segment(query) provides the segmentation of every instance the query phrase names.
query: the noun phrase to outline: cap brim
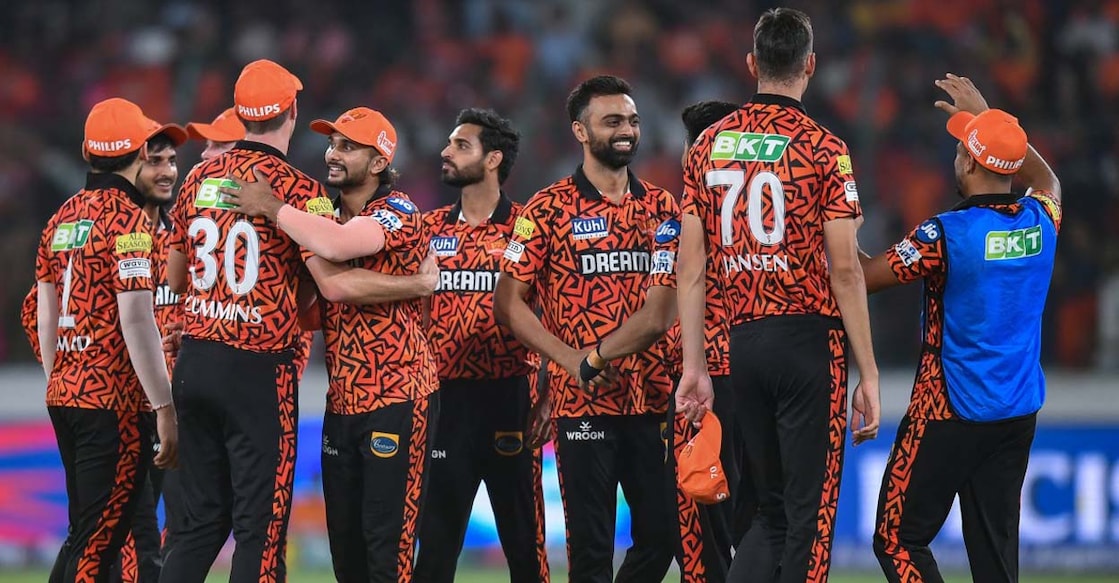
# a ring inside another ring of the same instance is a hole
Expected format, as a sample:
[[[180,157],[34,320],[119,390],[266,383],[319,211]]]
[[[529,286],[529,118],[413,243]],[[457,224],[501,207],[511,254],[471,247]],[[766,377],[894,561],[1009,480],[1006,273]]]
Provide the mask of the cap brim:
[[[188,131],[182,127],[176,124],[164,124],[150,134],[146,139],[149,139],[154,136],[163,133],[167,135],[171,140],[174,146],[180,146],[188,140]]]
[[[976,117],[972,114],[964,111],[959,111],[950,117],[946,125],[948,133],[958,140],[965,141],[965,134],[966,126]]]
[[[196,122],[187,123],[186,130],[188,135],[191,139],[200,140],[210,140],[216,142],[233,142],[239,140],[241,136],[223,131],[212,124]]]
[[[356,138],[350,134],[339,128],[333,123],[323,119],[318,119],[313,121],[309,125],[310,129],[315,132],[324,135],[329,136],[336,132],[342,135],[351,142],[375,149],[384,156],[384,153],[375,144],[371,144]]]

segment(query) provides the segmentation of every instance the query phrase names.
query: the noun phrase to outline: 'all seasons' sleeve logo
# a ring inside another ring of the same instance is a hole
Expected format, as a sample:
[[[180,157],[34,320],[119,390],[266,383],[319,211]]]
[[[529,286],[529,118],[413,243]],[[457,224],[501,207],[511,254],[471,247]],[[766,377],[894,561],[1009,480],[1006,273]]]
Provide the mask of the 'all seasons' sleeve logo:
[[[90,232],[94,223],[92,220],[80,220],[80,221],[68,223],[62,223],[57,226],[51,244],[51,251],[56,252],[79,248],[84,246],[88,240]]]
[[[747,133],[730,131],[722,131],[715,138],[710,156],[712,160],[756,161],[765,162],[775,162],[781,158],[788,145],[790,137],[772,134]]]

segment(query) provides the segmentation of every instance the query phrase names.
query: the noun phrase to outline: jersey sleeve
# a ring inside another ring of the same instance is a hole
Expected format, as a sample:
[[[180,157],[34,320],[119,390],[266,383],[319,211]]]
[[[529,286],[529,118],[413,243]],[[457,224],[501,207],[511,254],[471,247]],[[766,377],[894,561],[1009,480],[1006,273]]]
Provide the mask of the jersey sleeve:
[[[681,216],[680,209],[671,194],[662,191],[658,217],[659,224],[654,232],[653,239],[649,286],[662,286],[674,289],[677,287],[676,270],[676,261],[679,248],[679,238],[681,230]]]
[[[859,217],[862,213],[850,155],[846,143],[829,133],[817,151],[817,161],[821,174],[822,193],[821,197],[822,219],[825,222],[833,220]]]
[[[517,280],[532,286],[536,281],[539,272],[547,267],[549,260],[548,254],[551,231],[550,225],[546,220],[544,209],[551,203],[552,197],[538,192],[519,213],[514,223],[514,227],[501,261],[502,271]]]
[[[1059,232],[1061,226],[1063,213],[1062,209],[1061,202],[1053,193],[1047,190],[1037,190],[1030,188],[1025,195],[1038,201],[1046,213],[1050,217],[1054,224],[1056,231]]]
[[[109,215],[103,221],[105,251],[112,256],[111,271],[114,292],[119,293],[134,291],[150,290],[154,289],[153,269],[156,256],[155,241],[153,235],[154,228],[148,225],[142,209],[123,205],[115,205],[107,210]]]
[[[370,216],[380,224],[384,232],[385,240],[383,252],[404,252],[426,245],[426,230],[423,224],[423,216],[415,204],[406,198],[392,195],[385,202],[385,208],[380,208],[374,211]]]
[[[702,191],[705,187],[705,181],[702,175],[705,153],[709,147],[710,142],[706,133],[700,136],[690,150],[684,164],[683,175],[684,185],[681,197],[680,208],[681,214],[690,214],[702,218],[700,212]]]
[[[54,279],[50,267],[50,254],[51,244],[57,228],[57,214],[50,219],[41,236],[36,256],[35,273],[36,281],[45,281],[50,283],[54,283]]]
[[[942,223],[934,217],[922,223],[912,231],[903,239],[885,252],[889,266],[899,282],[905,284],[933,274],[942,273],[946,270],[946,262],[947,256]]]
[[[194,206],[199,180],[197,176],[199,170],[197,164],[190,172],[180,187],[175,206],[171,210],[169,214],[173,227],[167,241],[168,248],[187,254],[188,244],[187,237],[189,212]]]

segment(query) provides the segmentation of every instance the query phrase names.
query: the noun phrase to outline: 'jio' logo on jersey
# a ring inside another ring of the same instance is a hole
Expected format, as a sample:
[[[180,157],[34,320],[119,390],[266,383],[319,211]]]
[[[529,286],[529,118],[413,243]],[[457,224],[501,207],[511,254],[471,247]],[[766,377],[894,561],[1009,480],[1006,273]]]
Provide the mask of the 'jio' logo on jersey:
[[[578,217],[572,220],[572,231],[573,239],[578,240],[601,238],[608,234],[608,229],[606,217]]]
[[[437,256],[444,257],[456,256],[459,244],[459,239],[455,236],[436,236],[431,238],[431,247]]]
[[[680,233],[680,223],[675,219],[667,219],[657,228],[655,235],[655,241],[659,244],[665,244],[677,238]]]

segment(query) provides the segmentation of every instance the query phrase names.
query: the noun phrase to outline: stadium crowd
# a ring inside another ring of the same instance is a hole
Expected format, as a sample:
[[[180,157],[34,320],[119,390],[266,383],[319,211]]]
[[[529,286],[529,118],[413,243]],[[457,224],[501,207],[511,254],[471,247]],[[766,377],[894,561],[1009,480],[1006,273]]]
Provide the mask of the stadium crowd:
[[[456,111],[469,106],[491,107],[513,120],[524,136],[521,161],[504,188],[513,199],[522,201],[548,182],[571,171],[579,158],[561,104],[578,79],[604,71],[633,81],[645,136],[634,169],[646,178],[679,194],[684,136],[678,111],[701,98],[744,102],[752,92],[743,60],[757,13],[772,3],[714,0],[698,4],[653,0],[546,0],[417,0],[402,3],[266,1],[72,2],[17,2],[0,16],[5,33],[0,46],[0,192],[0,269],[6,274],[0,290],[0,363],[32,360],[15,316],[32,278],[34,247],[48,216],[82,183],[84,168],[79,149],[83,118],[93,103],[118,94],[137,102],[154,120],[207,121],[232,104],[232,84],[244,63],[268,56],[286,64],[306,85],[300,99],[300,119],[331,118],[355,102],[375,107],[392,118],[401,137],[396,162],[403,187],[425,211],[450,202],[455,194],[439,184],[439,154]],[[784,3],[810,12],[820,25],[815,41],[820,66],[805,100],[809,112],[850,144],[867,220],[861,244],[875,253],[926,218],[956,201],[949,165],[955,141],[943,131],[943,116],[932,107],[937,92],[931,81],[949,70],[972,76],[992,100],[1015,112],[1063,181],[1066,193],[1064,229],[1045,322],[1045,360],[1067,367],[1119,367],[1119,171],[1119,1],[1007,0],[809,0]],[[888,312],[915,314],[920,290],[914,286],[872,299],[872,322],[882,365],[913,362],[919,341],[917,319],[874,317]],[[316,176],[320,169],[325,140],[300,126],[292,141],[291,161]],[[184,172],[197,158],[192,145],[180,155]]]

